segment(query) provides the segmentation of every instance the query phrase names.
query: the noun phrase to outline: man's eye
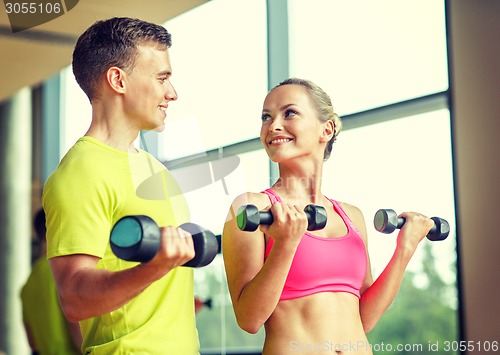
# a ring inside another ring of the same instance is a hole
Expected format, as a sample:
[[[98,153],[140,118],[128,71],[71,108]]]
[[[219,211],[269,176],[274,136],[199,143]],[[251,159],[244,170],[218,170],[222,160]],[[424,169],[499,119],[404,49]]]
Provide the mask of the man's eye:
[[[166,83],[164,82],[168,79],[166,78],[158,78],[158,80],[159,80],[161,84]]]

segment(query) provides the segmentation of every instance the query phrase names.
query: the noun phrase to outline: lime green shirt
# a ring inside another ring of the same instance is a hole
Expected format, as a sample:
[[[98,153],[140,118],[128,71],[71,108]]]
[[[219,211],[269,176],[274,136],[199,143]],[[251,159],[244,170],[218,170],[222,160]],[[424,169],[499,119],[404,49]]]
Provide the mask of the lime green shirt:
[[[114,149],[91,137],[82,137],[70,150],[61,161],[58,167],[48,180],[44,188],[43,203],[47,221],[47,254],[49,258],[73,254],[87,254],[101,258],[97,265],[99,269],[117,271],[132,267],[138,263],[124,261],[116,257],[111,250],[109,243],[110,232],[113,226],[120,218],[130,215],[148,215],[160,226],[179,225],[189,220],[189,211],[186,202],[175,181],[162,164],[144,151],[132,154]],[[199,342],[195,322],[193,269],[184,267],[177,267],[162,278],[152,284],[133,300],[117,310],[80,322],[83,338],[83,350],[85,354],[180,354],[187,355],[199,353]]]
[[[31,274],[22,289],[21,296],[23,311],[23,322],[28,326],[37,350],[40,355],[72,355],[81,354],[72,342],[69,332],[66,320],[62,312],[58,299],[56,286],[51,271],[48,261],[45,257],[41,257],[34,263]]]

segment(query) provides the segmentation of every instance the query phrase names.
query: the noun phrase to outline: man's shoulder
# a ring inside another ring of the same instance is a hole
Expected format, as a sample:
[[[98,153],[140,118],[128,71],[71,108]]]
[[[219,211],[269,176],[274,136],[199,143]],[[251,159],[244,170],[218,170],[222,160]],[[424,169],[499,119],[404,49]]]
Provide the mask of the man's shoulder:
[[[53,175],[60,175],[65,176],[69,175],[84,176],[88,174],[94,176],[98,175],[102,171],[106,171],[115,169],[114,164],[120,164],[121,159],[116,159],[116,155],[110,154],[106,154],[107,150],[102,147],[86,140],[80,139],[71,147],[61,160]]]

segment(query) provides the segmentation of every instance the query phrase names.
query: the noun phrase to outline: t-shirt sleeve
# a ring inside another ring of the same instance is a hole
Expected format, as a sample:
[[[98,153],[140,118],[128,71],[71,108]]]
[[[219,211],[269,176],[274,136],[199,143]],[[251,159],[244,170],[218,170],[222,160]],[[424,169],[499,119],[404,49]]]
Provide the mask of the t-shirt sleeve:
[[[42,200],[46,215],[47,233],[47,258],[73,254],[86,254],[103,258],[109,239],[110,231],[112,227],[112,212],[114,208],[114,200],[112,191],[100,175],[96,174],[95,167],[86,167],[84,163],[79,169],[70,169],[52,175],[45,185]]]

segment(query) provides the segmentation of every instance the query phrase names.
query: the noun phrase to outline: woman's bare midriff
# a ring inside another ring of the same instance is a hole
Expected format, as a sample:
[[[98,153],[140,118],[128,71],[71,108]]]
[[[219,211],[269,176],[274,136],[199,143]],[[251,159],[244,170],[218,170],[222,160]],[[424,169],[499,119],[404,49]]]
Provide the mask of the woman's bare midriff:
[[[266,334],[266,339],[263,350],[263,355],[306,354],[310,355],[319,354],[342,354],[371,355],[372,352],[364,331],[359,314],[359,300],[356,296],[349,293],[335,292],[323,292],[296,299],[280,301],[274,312],[265,324]]]

